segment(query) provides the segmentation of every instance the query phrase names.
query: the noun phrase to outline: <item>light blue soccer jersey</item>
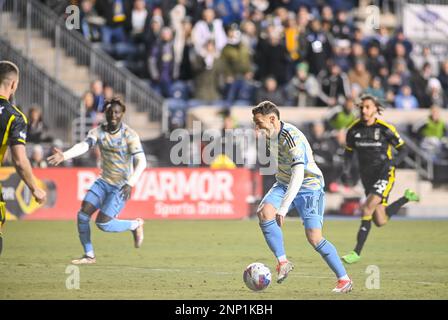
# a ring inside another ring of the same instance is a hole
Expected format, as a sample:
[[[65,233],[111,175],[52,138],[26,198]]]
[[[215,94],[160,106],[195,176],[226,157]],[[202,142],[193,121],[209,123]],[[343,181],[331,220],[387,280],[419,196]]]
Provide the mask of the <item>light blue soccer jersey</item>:
[[[319,190],[324,188],[324,179],[321,171],[315,162],[310,144],[303,133],[293,125],[285,122],[281,122],[281,129],[278,136],[278,155],[277,159],[278,163],[278,170],[276,174],[276,178],[277,182],[287,186],[289,183],[292,175],[291,168],[296,165],[304,163],[305,171],[304,179],[300,190]],[[269,146],[271,151],[274,151],[273,146]]]
[[[110,185],[121,186],[126,182],[133,169],[133,156],[144,151],[143,150],[139,136],[135,131],[123,123],[121,127],[116,133],[112,134],[105,130],[105,127],[102,125],[90,130],[86,139],[89,145],[98,145],[101,153],[101,178]]]

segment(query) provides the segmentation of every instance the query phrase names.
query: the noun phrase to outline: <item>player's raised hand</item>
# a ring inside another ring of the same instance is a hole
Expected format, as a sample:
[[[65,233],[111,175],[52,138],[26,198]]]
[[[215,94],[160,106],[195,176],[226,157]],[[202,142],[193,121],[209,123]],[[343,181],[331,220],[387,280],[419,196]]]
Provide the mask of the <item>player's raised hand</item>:
[[[121,193],[123,200],[127,201],[130,198],[131,194],[132,187],[130,185],[126,184],[124,184],[120,191],[121,191]]]
[[[57,148],[53,148],[53,155],[49,156],[47,159],[48,163],[52,165],[56,166],[63,162],[64,160],[63,151]]]
[[[33,193],[33,195],[38,203],[41,204],[45,202],[47,198],[46,192],[44,190],[37,188],[36,188]]]

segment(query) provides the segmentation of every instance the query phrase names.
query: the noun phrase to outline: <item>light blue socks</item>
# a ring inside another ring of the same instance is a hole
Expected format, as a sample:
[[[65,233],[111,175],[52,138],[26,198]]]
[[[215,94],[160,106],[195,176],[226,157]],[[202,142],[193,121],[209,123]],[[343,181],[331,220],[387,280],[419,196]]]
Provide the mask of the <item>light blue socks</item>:
[[[266,241],[269,247],[274,254],[277,258],[281,257],[285,255],[282,230],[278,225],[275,219],[271,220],[260,223],[260,226],[263,233]]]
[[[347,273],[340,259],[336,249],[332,243],[327,240],[323,238],[315,248],[316,251],[320,253],[323,258],[339,279],[347,274]]]

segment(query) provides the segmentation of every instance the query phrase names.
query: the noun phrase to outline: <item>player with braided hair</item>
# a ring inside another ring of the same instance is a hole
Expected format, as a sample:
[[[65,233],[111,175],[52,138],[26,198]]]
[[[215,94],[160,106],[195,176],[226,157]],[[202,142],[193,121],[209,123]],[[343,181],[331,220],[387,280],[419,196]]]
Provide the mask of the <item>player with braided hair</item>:
[[[344,171],[342,177],[344,182],[348,179],[354,152],[357,152],[361,179],[367,199],[361,207],[362,214],[361,223],[357,236],[357,243],[353,251],[342,257],[343,261],[350,264],[360,260],[360,254],[369,233],[372,220],[377,227],[385,225],[392,216],[398,212],[401,207],[410,201],[419,201],[419,196],[408,188],[402,197],[388,206],[388,198],[395,181],[395,168],[403,161],[407,154],[407,147],[394,126],[376,117],[385,109],[373,95],[362,95],[358,106],[360,110],[360,118],[352,123],[347,132]],[[398,153],[393,157],[392,148]]]

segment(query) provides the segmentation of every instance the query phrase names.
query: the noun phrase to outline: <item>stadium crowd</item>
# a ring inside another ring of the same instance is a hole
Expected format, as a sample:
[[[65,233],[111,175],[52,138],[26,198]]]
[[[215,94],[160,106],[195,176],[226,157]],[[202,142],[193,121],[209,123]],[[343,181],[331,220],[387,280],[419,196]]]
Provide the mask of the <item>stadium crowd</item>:
[[[352,13],[357,1],[317,0],[267,1],[230,0],[198,1],[183,0],[173,1],[141,0],[74,0],[81,8],[81,33],[89,40],[97,43],[106,51],[143,79],[147,79],[152,87],[170,101],[171,106],[179,108],[206,104],[223,106],[252,105],[261,100],[268,99],[281,106],[334,106],[343,104],[347,97],[355,97],[364,92],[375,95],[391,107],[407,110],[433,106],[448,107],[448,61],[438,61],[427,46],[422,53],[413,52],[413,43],[406,38],[400,26],[392,30],[383,25],[365,35],[365,29],[357,27]]]
[[[308,133],[322,170],[341,166],[345,129],[357,116],[354,102],[363,93],[374,95],[387,107],[405,111],[420,108],[431,108],[429,118],[411,128],[415,139],[424,148],[434,154],[435,159],[446,157],[446,127],[438,115],[440,108],[448,108],[448,60],[440,61],[428,46],[418,53],[399,25],[393,29],[381,24],[377,29],[367,30],[355,20],[354,9],[359,5],[358,1],[324,0],[201,0],[196,1],[186,0],[70,0],[71,4],[78,5],[81,11],[81,32],[85,38],[101,48],[163,95],[171,112],[171,128],[184,127],[186,110],[199,105],[208,105],[226,109],[232,106],[252,106],[263,100],[269,100],[280,106],[306,106],[328,107],[328,117],[301,129]],[[95,124],[102,119],[102,101],[114,95],[113,88],[97,80],[91,83],[91,89],[83,97],[87,117]]]

